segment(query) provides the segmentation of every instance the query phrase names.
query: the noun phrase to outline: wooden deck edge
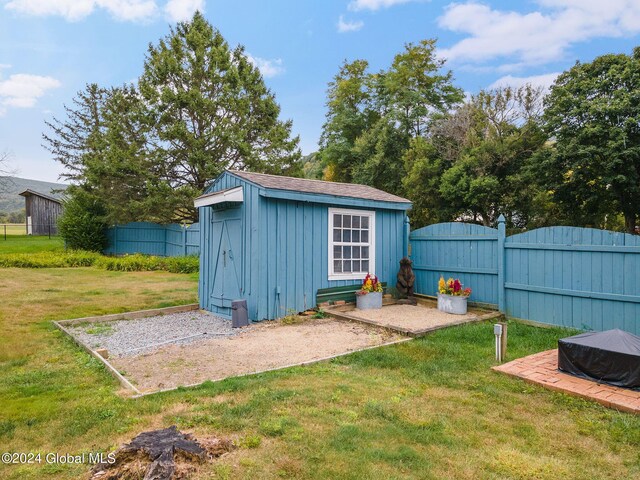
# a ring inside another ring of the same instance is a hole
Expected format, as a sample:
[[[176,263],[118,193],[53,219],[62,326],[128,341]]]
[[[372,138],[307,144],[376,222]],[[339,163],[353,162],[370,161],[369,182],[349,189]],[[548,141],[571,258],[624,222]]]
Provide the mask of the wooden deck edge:
[[[491,312],[471,318],[464,319],[444,325],[439,325],[418,330],[414,329],[410,329],[391,324],[385,324],[379,323],[366,319],[350,315],[346,312],[327,308],[326,312],[330,315],[342,320],[358,322],[377,327],[391,330],[415,338],[424,336],[437,330],[469,323],[479,322],[494,319],[501,319],[505,317],[501,312]]]
[[[114,367],[103,357],[77,338],[63,325],[58,321],[53,321],[53,323],[59,330],[65,334],[74,342],[103,364],[112,375],[119,381],[121,385],[137,394],[142,393],[130,382]]]
[[[70,326],[82,323],[99,323],[123,320],[132,320],[149,317],[183,312],[197,310],[199,309],[199,304],[188,304],[176,306],[126,312],[115,314],[110,314],[99,316],[85,317],[72,319],[60,320],[56,321],[57,324],[66,326]]]

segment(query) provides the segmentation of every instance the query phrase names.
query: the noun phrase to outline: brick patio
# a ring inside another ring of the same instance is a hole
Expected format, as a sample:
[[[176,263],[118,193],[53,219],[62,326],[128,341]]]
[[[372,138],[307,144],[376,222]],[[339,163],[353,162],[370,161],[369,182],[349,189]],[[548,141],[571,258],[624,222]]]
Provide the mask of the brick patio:
[[[557,363],[558,353],[557,348],[518,359],[505,364],[493,367],[493,370],[557,391],[595,401],[607,407],[631,413],[640,414],[640,392],[598,383],[596,382],[575,377],[557,370]]]

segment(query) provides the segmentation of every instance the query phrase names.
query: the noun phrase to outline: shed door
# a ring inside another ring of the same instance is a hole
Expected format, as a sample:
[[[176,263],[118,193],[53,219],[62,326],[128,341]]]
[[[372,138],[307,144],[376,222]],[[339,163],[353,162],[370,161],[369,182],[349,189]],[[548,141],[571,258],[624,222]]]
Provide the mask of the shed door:
[[[241,299],[242,285],[242,251],[241,220],[237,217],[239,213],[237,208],[228,210],[214,211],[212,217],[212,257],[213,261],[212,270],[213,285],[211,291],[211,305],[222,308],[231,308],[231,300]]]

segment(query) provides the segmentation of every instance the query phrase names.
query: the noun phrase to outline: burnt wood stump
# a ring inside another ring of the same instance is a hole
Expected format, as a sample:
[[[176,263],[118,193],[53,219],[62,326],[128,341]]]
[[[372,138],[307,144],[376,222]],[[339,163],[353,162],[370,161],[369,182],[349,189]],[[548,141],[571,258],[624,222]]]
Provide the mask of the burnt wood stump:
[[[115,452],[115,462],[98,464],[93,468],[91,479],[111,480],[129,478],[142,478],[146,480],[174,480],[184,478],[194,469],[196,464],[204,463],[209,459],[217,457],[231,450],[233,446],[230,441],[216,438],[199,442],[190,435],[180,432],[175,425],[168,428],[141,433],[128,443]]]

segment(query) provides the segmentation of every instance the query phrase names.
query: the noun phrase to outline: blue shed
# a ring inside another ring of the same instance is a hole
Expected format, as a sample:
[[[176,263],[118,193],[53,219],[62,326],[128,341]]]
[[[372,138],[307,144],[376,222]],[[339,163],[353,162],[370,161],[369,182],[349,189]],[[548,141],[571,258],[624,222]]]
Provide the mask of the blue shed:
[[[318,289],[361,283],[367,272],[375,273],[384,282],[394,286],[401,257],[407,254],[409,227],[406,213],[411,207],[411,201],[368,186],[226,170],[195,202],[200,218],[200,266],[199,299],[201,308],[225,316],[231,316],[231,300],[246,299],[250,319],[254,321],[281,317],[291,312],[299,312],[315,306]]]

